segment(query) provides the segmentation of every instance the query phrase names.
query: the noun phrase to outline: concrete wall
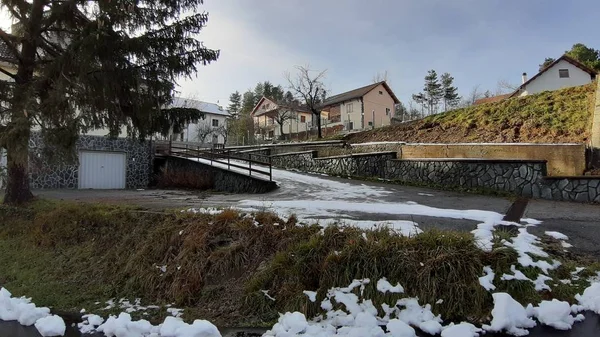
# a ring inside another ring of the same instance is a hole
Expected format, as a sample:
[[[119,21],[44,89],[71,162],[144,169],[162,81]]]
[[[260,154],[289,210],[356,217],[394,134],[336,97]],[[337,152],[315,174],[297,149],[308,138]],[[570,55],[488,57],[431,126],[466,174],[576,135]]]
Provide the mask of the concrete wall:
[[[547,161],[548,175],[553,176],[582,175],[586,168],[585,151],[585,145],[581,144],[406,144],[401,146],[401,158],[406,159],[429,158],[473,158],[496,159],[543,160]]]
[[[327,156],[344,155],[354,153],[393,151],[397,152],[398,158],[405,159],[437,158],[442,159],[452,158],[459,159],[463,158],[482,159],[495,159],[542,160],[547,162],[548,176],[577,176],[583,174],[586,168],[585,145],[581,144],[461,144],[408,144],[400,142],[379,142],[376,143],[352,144],[351,148],[334,147],[319,149],[319,156]]]
[[[166,168],[165,170],[166,174],[175,174],[179,173],[203,175],[210,178],[210,183],[215,184],[211,187],[217,191],[235,193],[267,193],[277,188],[276,182],[263,179],[258,177],[250,176],[186,159],[177,157],[167,157]]]
[[[588,84],[592,81],[591,75],[570,63],[564,60],[562,60],[546,71],[526,86],[520,96],[523,96],[538,93],[545,91],[557,90],[563,88],[571,87]],[[559,69],[569,69],[569,78],[559,78]]]
[[[389,125],[391,124],[391,118],[394,113],[394,100],[382,84],[381,84],[372,90],[363,97],[365,117],[365,128],[369,128],[369,122],[373,122],[375,127],[379,127]],[[387,108],[389,111],[385,112]],[[372,115],[374,110],[374,116]]]

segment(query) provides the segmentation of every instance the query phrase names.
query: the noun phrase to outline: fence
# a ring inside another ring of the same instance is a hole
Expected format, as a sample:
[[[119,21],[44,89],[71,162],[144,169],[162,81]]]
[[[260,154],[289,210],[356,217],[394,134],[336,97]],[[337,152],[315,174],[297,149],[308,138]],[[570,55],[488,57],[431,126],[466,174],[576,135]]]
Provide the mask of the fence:
[[[272,165],[270,156],[249,153],[242,156],[231,150],[222,148],[204,148],[185,143],[165,142],[157,142],[156,145],[157,154],[169,155],[174,156],[184,157],[189,159],[204,160],[212,166],[226,168],[231,171],[233,167],[237,171],[247,172],[250,177],[253,173],[267,177],[272,182]]]

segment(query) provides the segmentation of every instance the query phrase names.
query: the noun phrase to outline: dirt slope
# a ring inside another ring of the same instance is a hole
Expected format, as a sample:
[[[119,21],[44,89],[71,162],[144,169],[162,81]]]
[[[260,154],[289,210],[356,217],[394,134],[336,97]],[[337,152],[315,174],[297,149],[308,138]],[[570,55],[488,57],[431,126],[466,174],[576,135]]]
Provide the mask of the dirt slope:
[[[423,143],[503,142],[560,143],[584,143],[589,139],[592,120],[592,113],[596,83],[528,96],[522,98],[518,97],[498,102],[484,104],[456,110],[428,117],[424,119],[348,135],[345,139],[352,143],[380,141],[399,141]]]

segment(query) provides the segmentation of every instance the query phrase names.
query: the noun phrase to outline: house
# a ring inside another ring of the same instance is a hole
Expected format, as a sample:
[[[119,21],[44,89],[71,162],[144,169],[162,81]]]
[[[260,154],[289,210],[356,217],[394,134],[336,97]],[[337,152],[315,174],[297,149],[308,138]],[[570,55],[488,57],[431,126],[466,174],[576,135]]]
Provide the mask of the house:
[[[571,57],[565,54],[547,66],[534,76],[528,79],[527,73],[522,73],[522,84],[512,93],[491,97],[482,98],[475,101],[473,105],[495,102],[514,97],[519,97],[539,93],[545,91],[551,91],[560,89],[588,84],[595,80],[597,72]]]
[[[29,177],[31,188],[36,189],[62,188],[75,189],[127,189],[147,188],[150,178],[154,150],[151,142],[141,142],[125,138],[118,138],[114,139],[106,137],[108,130],[94,130],[79,136],[74,146],[75,150],[75,158],[65,159],[59,151],[46,143],[41,135],[39,125],[34,124],[29,142]],[[6,45],[0,41],[0,81],[12,81],[11,77],[4,73],[16,74],[16,60]],[[3,172],[6,165],[6,151],[0,149],[0,185],[4,176]]]
[[[262,97],[258,102],[250,114],[253,119],[255,127],[254,129],[256,137],[265,140],[280,139],[282,135],[283,128],[283,135],[297,134],[311,129],[314,124],[312,111],[298,105],[278,103],[273,99]],[[282,127],[276,120],[284,120]]]
[[[227,139],[227,121],[230,116],[230,113],[217,104],[191,99],[176,97],[169,107],[190,108],[198,109],[204,113],[204,118],[194,123],[189,124],[179,135],[172,135],[172,140],[191,142],[196,142],[206,144],[225,144]]]
[[[383,81],[329,97],[321,104],[322,110],[327,111],[327,127],[343,126],[343,130],[348,131],[369,129],[389,125],[394,114],[396,104],[400,102],[387,83]]]
[[[547,66],[534,76],[527,80],[527,74],[523,72],[522,79],[522,84],[516,91],[512,93],[510,97],[524,96],[539,93],[545,91],[549,91],[588,84],[596,78],[597,72],[578,61],[566,55],[563,55]]]

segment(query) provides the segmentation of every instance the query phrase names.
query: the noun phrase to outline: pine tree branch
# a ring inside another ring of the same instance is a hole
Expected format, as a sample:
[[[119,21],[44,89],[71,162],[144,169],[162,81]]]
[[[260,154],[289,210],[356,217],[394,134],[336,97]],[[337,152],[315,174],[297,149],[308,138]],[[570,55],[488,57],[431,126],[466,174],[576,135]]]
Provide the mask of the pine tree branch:
[[[2,29],[0,27],[0,38],[7,46],[10,50],[14,57],[18,59],[19,62],[22,62],[22,58],[20,53],[18,49],[13,43],[15,39],[15,37],[9,34]]]

